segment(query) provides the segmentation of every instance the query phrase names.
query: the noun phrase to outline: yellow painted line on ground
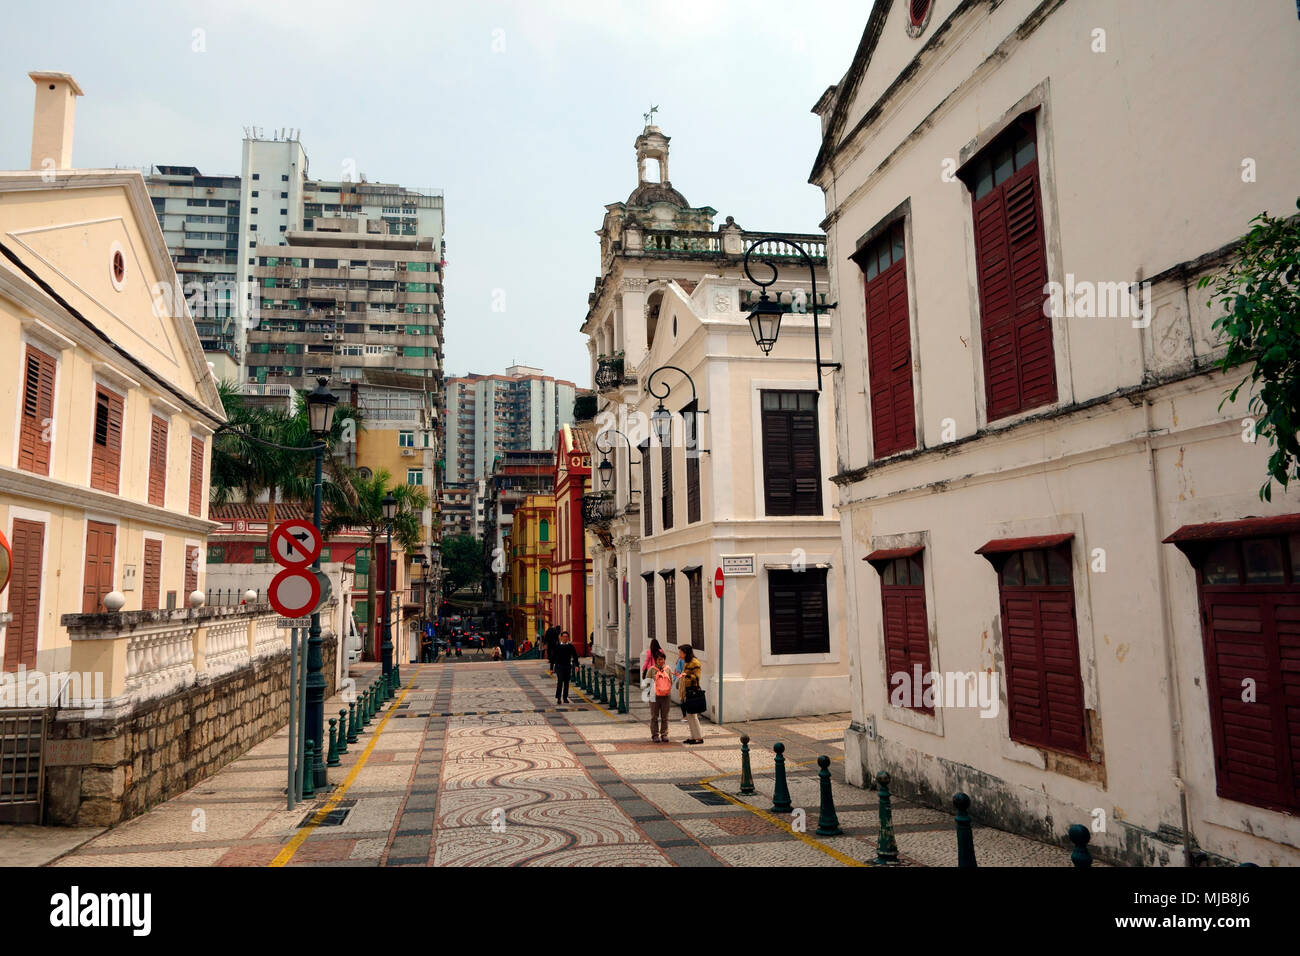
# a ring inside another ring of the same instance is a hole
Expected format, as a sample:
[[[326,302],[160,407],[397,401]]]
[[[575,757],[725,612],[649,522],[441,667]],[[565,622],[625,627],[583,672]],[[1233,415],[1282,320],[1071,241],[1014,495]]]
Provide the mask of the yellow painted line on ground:
[[[750,812],[762,819],[780,828],[795,838],[847,866],[858,867],[865,867],[873,865],[862,861],[856,860],[848,856],[807,834],[798,831],[777,816],[752,805],[712,785],[712,781],[738,776],[740,772],[717,775],[702,779],[698,783],[713,793]],[[792,762],[794,766],[800,765]]]
[[[342,783],[336,789],[324,806],[319,809],[310,823],[300,829],[289,842],[268,865],[272,867],[282,867],[289,863],[298,850],[314,830],[324,822],[330,812],[335,809],[366,763],[382,732],[400,704],[411,690],[423,666],[417,668],[411,681],[389,708],[387,713],[375,728],[369,743]]]
[[[581,690],[575,690],[580,696],[597,709],[611,719],[617,719],[617,715],[608,710],[594,699]]]

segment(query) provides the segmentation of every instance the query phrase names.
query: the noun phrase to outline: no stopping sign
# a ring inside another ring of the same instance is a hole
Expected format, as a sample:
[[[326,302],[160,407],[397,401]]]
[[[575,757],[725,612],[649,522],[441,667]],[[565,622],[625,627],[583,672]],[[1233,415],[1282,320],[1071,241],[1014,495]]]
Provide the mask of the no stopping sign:
[[[315,612],[328,596],[328,580],[323,574],[300,568],[286,568],[275,576],[269,588],[268,599],[277,612],[288,619],[302,617]]]

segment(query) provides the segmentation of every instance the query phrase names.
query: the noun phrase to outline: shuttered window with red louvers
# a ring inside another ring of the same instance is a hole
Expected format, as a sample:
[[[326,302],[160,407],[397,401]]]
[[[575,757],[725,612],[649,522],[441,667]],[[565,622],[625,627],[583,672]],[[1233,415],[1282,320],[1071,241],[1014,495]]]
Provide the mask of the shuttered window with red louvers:
[[[87,527],[83,581],[83,595],[82,614],[101,613],[105,610],[102,604],[103,597],[114,590],[113,578],[115,551],[116,526],[112,524],[87,520]]]
[[[822,515],[820,456],[817,416],[817,393],[805,391],[763,391],[760,397],[766,515]]]
[[[162,508],[165,502],[168,426],[167,421],[157,416],[151,416],[151,430],[148,487],[148,503]]]
[[[119,488],[124,402],[124,398],[99,385],[95,394],[91,464],[91,488],[115,494],[119,493]]]
[[[1292,813],[1300,811],[1300,534],[1289,537],[1223,541],[1212,546],[1198,570],[1205,656],[1218,794],[1228,799]]]
[[[26,349],[22,400],[20,414],[18,468],[42,475],[48,475],[50,466],[51,435],[50,426],[53,416],[56,361],[54,357],[29,345]]]
[[[654,580],[654,576],[651,571],[642,575],[645,584],[646,594],[646,609],[645,613],[647,646],[652,639],[658,639],[659,636],[656,629],[656,604]]]
[[[1067,545],[1055,549],[1012,552],[1000,561],[999,580],[1004,658],[1008,693],[1010,736],[1021,743],[1087,757],[1084,703],[1069,552]]]
[[[189,595],[198,588],[198,571],[200,560],[200,551],[198,547],[192,546],[187,546],[185,552],[185,564],[183,600],[188,601]]]
[[[161,564],[162,552],[162,541],[155,539],[144,539],[144,551],[142,595],[142,610],[157,610],[160,606]]]
[[[663,578],[665,594],[665,619],[666,623],[665,632],[667,644],[678,645],[676,600],[675,593],[675,570],[665,572],[660,572]]]
[[[661,448],[662,513],[662,523],[665,530],[672,528],[674,521],[673,498],[673,464],[672,449],[671,445]]]
[[[5,630],[3,671],[14,672],[21,666],[32,669],[36,666],[40,621],[40,599],[42,590],[43,556],[45,525],[39,522],[15,518],[13,522],[12,558],[13,562],[9,587],[9,608],[12,618]]]
[[[687,524],[701,521],[701,499],[700,478],[701,470],[698,450],[688,449],[685,468],[687,492]]]
[[[191,456],[189,498],[189,513],[194,516],[201,516],[202,507],[203,471],[205,451],[205,441],[201,438],[191,438]]]
[[[653,534],[653,512],[651,490],[651,463],[649,453],[650,445],[648,440],[638,446],[640,451],[641,477],[641,505],[644,513],[643,522],[644,534],[647,538]]]
[[[1051,321],[1044,304],[1048,301],[1046,256],[1039,169],[1037,161],[1034,115],[1020,119],[964,169],[962,177],[972,192],[976,261],[981,319],[981,333],[988,421],[992,421],[1057,401],[1057,389]]]
[[[933,714],[933,707],[924,705],[925,678],[930,672],[931,664],[922,562],[920,554],[890,560],[882,569],[882,605],[888,684],[892,696],[902,674],[902,686],[910,691],[905,697],[905,707]]]
[[[874,456],[879,458],[915,447],[915,424],[910,325],[903,225],[901,219],[854,257],[865,276],[866,322],[871,416]]]
[[[693,649],[702,651],[704,647],[703,588],[702,579],[702,570],[697,568],[687,573],[689,596],[690,642]]]

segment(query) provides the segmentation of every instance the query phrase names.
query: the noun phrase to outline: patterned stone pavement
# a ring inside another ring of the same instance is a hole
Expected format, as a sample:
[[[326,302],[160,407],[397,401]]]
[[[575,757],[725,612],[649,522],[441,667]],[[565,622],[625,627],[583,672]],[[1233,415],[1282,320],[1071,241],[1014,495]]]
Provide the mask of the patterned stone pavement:
[[[877,851],[876,795],[838,781],[847,715],[827,715],[718,727],[704,723],[704,745],[650,743],[647,705],[635,700],[629,715],[618,715],[574,690],[571,705],[555,705],[553,684],[541,662],[463,662],[406,666],[406,686],[329,773],[332,788],[291,812],[285,809],[286,730],[270,738],[208,780],[140,817],[98,835],[51,865],[110,866],[179,865],[256,866],[806,866],[872,865]],[[955,839],[950,815],[895,800],[894,821],[902,865],[955,865]],[[980,864],[1069,866],[1068,851],[977,826],[974,839]],[[816,756],[831,757],[832,787],[843,836],[816,837],[819,795]],[[786,747],[788,782],[795,814],[769,813],[774,776],[771,745],[779,739]],[[741,733],[750,735],[756,796],[739,797]],[[359,687],[372,680],[375,664],[352,668]],[[669,735],[684,740],[685,723],[676,716]],[[336,699],[327,705],[327,716],[343,706]]]

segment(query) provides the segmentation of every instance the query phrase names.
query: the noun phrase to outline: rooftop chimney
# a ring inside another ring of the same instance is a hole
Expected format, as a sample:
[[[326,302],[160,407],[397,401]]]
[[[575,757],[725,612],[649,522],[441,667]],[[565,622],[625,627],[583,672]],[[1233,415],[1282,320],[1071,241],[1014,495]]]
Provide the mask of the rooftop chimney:
[[[66,73],[36,71],[28,74],[36,86],[31,158],[31,170],[72,169],[71,154],[75,115],[75,97],[84,94],[72,76]]]

